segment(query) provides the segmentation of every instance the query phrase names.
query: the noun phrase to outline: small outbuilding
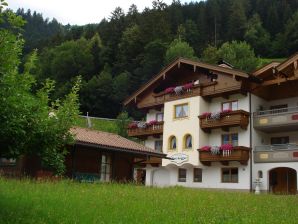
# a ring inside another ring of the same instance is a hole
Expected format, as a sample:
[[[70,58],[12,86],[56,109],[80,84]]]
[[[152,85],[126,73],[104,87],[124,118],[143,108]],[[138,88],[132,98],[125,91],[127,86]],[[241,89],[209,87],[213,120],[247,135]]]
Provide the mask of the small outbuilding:
[[[166,155],[160,152],[154,150],[143,145],[120,136],[116,134],[99,131],[86,128],[76,127],[70,129],[75,138],[75,144],[69,147],[69,152],[65,159],[66,172],[65,173],[66,176],[77,180],[90,182],[97,181],[112,181],[129,182],[135,179],[144,179],[144,177],[137,177],[137,167],[141,167],[149,161],[161,161]],[[42,170],[40,159],[35,156],[23,156],[17,160],[0,159],[0,174],[13,177],[26,176],[39,177],[40,173],[45,174]]]
[[[93,130],[79,127],[71,128],[71,132],[75,135],[76,142],[66,160],[66,175],[75,179],[91,181],[95,180],[106,181],[112,181],[110,180],[125,182],[134,180],[135,168],[147,161],[157,158],[162,158],[167,155],[120,136],[116,134]]]

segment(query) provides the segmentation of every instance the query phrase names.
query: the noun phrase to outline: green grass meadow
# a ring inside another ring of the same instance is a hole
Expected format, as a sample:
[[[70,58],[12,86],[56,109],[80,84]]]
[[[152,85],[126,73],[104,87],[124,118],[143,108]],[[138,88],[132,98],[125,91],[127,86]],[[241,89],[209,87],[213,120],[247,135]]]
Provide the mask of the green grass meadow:
[[[92,126],[91,128],[95,130],[103,131],[113,133],[117,133],[117,126],[116,121],[112,120],[97,119],[91,118],[90,118]],[[87,126],[87,119],[84,117],[79,117],[77,120],[76,125],[81,127],[86,128]]]
[[[183,187],[159,188],[153,188],[128,184],[97,184],[77,183],[69,181],[53,182],[38,182],[27,180],[12,180],[0,179],[0,223],[26,223],[30,224],[43,223],[156,223],[229,223],[233,224],[238,223],[298,223],[298,196],[256,195],[248,193],[215,191],[181,188]]]

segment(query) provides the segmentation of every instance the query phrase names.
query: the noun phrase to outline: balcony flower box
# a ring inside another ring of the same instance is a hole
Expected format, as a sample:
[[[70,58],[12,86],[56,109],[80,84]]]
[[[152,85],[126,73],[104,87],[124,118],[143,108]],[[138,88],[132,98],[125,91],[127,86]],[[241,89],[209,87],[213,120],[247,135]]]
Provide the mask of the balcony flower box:
[[[200,127],[205,131],[210,133],[211,129],[222,128],[223,130],[227,129],[231,127],[235,127],[239,126],[243,129],[246,129],[248,125],[249,121],[249,113],[245,111],[241,110],[236,110],[234,111],[228,110],[218,112],[214,113],[206,112],[197,117],[200,119]]]
[[[212,162],[219,162],[223,164],[224,165],[228,165],[230,161],[231,162],[234,161],[238,162],[243,165],[247,165],[247,163],[249,159],[250,148],[242,146],[234,146],[234,147],[229,144],[226,144],[219,147],[219,153],[216,153],[212,152],[212,147],[208,146],[205,146],[199,149],[198,148],[199,154],[199,158],[202,164],[208,166],[210,166]]]
[[[130,123],[128,126],[128,129],[133,129],[138,128],[138,126],[136,122],[132,122],[134,123]]]

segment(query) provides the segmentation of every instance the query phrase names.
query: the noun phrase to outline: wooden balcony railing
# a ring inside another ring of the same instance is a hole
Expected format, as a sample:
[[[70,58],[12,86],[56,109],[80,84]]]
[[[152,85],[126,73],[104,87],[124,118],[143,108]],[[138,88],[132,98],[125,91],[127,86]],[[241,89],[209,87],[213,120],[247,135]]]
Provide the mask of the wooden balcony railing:
[[[265,132],[287,131],[297,130],[298,128],[298,107],[287,107],[289,108],[284,108],[269,110],[255,112],[253,117],[254,123],[254,128]]]
[[[240,126],[241,128],[246,130],[249,123],[249,113],[243,110],[237,110],[229,112],[228,112],[223,115],[218,119],[211,119],[206,117],[202,115],[199,116],[201,129],[205,131],[206,132],[210,132],[212,128],[213,129],[219,128],[226,129],[233,127]]]
[[[187,90],[185,90],[179,94],[173,93],[167,93],[164,91],[161,92],[153,95],[153,98],[145,101],[145,102],[139,104],[138,107],[139,108],[153,107],[156,106],[163,104],[166,102],[175,100],[180,99],[191,97],[198,96],[202,95],[203,88],[214,89],[214,87],[217,83],[215,80],[214,82],[210,82],[199,84],[198,84]]]
[[[203,99],[209,100],[215,97],[223,96],[227,97],[232,94],[239,93],[244,94],[245,92],[242,88],[240,84],[228,87],[217,85],[218,83],[217,81],[213,81],[211,82],[207,82],[198,84],[189,89],[185,90],[178,94],[174,93],[166,93],[166,91],[163,91],[159,93],[153,94],[153,97],[150,97],[142,102],[138,103],[138,108],[143,108],[154,107],[159,106],[167,102],[175,100],[180,99],[197,96],[201,96],[205,98]]]
[[[128,136],[133,137],[143,137],[153,135],[159,135],[163,133],[163,121],[159,122],[157,122],[157,124],[152,125],[144,127],[145,128],[138,128],[140,127],[134,128],[127,128]]]
[[[224,154],[222,150],[221,150],[219,154],[213,154],[209,151],[206,151],[198,150],[199,152],[199,158],[202,164],[208,166],[212,165],[211,164],[211,162],[219,162],[223,164],[223,165],[227,165],[230,163],[228,162],[236,161],[243,165],[247,165],[247,163],[249,159],[250,148],[242,146],[235,146],[230,152],[229,154],[227,153]]]

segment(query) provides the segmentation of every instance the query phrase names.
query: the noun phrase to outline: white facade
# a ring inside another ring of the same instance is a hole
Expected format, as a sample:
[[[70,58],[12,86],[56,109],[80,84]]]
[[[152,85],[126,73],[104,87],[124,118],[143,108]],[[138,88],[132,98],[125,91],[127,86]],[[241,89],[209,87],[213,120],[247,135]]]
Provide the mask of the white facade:
[[[278,168],[288,168],[292,169],[296,171],[296,186],[298,186],[298,180],[297,176],[298,170],[298,162],[292,162],[267,162],[261,163],[253,162],[253,170],[252,177],[253,183],[256,179],[260,179],[261,183],[260,189],[264,191],[271,191],[270,180],[270,176],[269,174],[271,170]],[[262,146],[271,145],[272,138],[276,138],[280,137],[284,138],[288,138],[289,143],[298,145],[298,129],[292,129],[286,130],[288,129],[277,131],[272,132],[262,131],[252,128],[252,145],[254,150],[256,150],[256,147]],[[294,108],[298,106],[298,97],[289,98],[278,100],[266,101],[256,96],[252,95],[252,112],[255,112],[261,109],[264,110],[269,110],[273,106],[281,105],[285,105],[289,108]],[[262,178],[259,177],[259,172],[263,173],[262,174]],[[255,187],[255,183],[253,186]]]
[[[248,161],[247,165],[242,165],[238,162],[230,162],[228,166],[225,166],[220,163],[212,162],[211,166],[205,166],[200,162],[198,149],[203,146],[208,145],[221,145],[222,141],[222,135],[229,133],[238,133],[238,145],[252,148],[251,155],[257,146],[270,145],[272,138],[277,137],[288,136],[290,143],[294,143],[298,145],[298,130],[294,130],[269,133],[257,130],[253,128],[253,113],[260,110],[268,110],[272,106],[286,103],[288,107],[296,107],[298,104],[298,97],[275,101],[268,102],[254,95],[249,96],[245,96],[238,94],[233,94],[228,100],[220,97],[214,99],[210,102],[205,101],[202,97],[198,96],[166,102],[162,111],[150,110],[147,115],[146,121],[154,120],[157,113],[164,112],[164,125],[163,134],[158,138],[149,136],[145,142],[146,146],[153,148],[155,140],[163,140],[163,152],[169,157],[181,154],[185,157],[182,162],[177,162],[167,159],[163,159],[161,167],[152,167],[147,164],[146,173],[146,185],[163,187],[176,185],[195,188],[225,189],[250,190],[255,188],[255,181],[258,177],[261,182],[261,191],[271,191],[270,187],[269,173],[272,169],[280,167],[286,167],[295,170],[298,174],[298,162],[288,162],[254,163],[254,161]],[[228,101],[238,101],[238,108],[251,113],[250,124],[246,130],[236,127],[230,128],[228,132],[218,129],[211,130],[211,133],[206,133],[200,128],[198,116],[205,112],[216,112],[222,109],[222,103]],[[238,181],[235,183],[226,183],[222,182],[222,168],[238,168]],[[187,117],[179,118],[175,118],[175,105],[180,105],[187,104],[189,109]],[[184,137],[188,134],[192,136],[192,149],[185,149],[184,144]],[[201,182],[194,182],[194,168],[200,168],[202,173]],[[178,179],[179,168],[186,169],[186,181],[181,183]],[[171,136],[175,136],[177,146],[175,150],[171,150],[169,144],[169,140]],[[260,179],[260,172],[263,174]],[[298,178],[296,178],[297,184],[298,187]]]
[[[200,162],[198,149],[206,145],[215,145],[220,146],[222,143],[222,134],[233,133],[238,133],[238,137],[239,145],[243,146],[250,147],[249,136],[249,129],[243,130],[239,127],[229,128],[231,129],[227,132],[217,128],[210,133],[206,133],[200,128],[198,116],[205,112],[214,112],[221,111],[223,102],[236,100],[238,103],[238,109],[249,111],[249,97],[237,94],[231,96],[228,100],[220,97],[214,99],[210,102],[205,101],[202,97],[198,96],[166,102],[163,109],[164,115],[164,126],[162,138],[163,140],[163,151],[169,157],[174,156],[178,154],[182,154],[187,157],[182,163],[167,159],[162,159],[162,166],[158,168],[148,165],[146,171],[146,185],[161,186],[159,187],[179,185],[187,187],[202,188],[227,189],[250,190],[250,162],[246,165],[242,165],[238,162],[230,162],[228,166],[223,165],[215,162],[210,166],[205,166]],[[238,169],[238,183],[226,183],[222,182],[222,168],[234,168]],[[175,118],[175,105],[180,105],[183,104],[188,104],[188,116],[181,118]],[[184,138],[187,134],[192,136],[192,149],[185,149],[184,144]],[[202,172],[202,179],[199,183],[194,181],[194,168],[200,168]],[[179,182],[178,177],[179,168],[186,169],[186,182]],[[169,145],[171,136],[175,136],[177,141],[177,146],[176,150],[171,150]],[[151,109],[147,115],[147,121],[154,119],[159,112]],[[145,142],[146,146],[150,147],[154,146],[155,139],[150,137]]]

